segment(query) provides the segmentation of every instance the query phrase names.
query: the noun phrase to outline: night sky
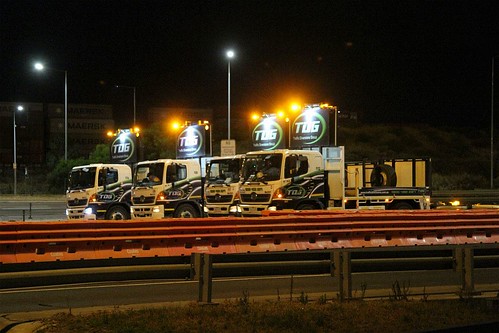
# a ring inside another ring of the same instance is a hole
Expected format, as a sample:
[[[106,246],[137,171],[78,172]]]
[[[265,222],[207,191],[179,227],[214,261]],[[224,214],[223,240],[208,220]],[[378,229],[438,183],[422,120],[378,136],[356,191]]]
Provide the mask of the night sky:
[[[212,108],[224,116],[227,103],[227,62],[225,52],[229,47],[235,50],[236,58],[231,61],[231,88],[232,112],[240,115],[255,110],[269,112],[295,101],[303,103],[328,102],[346,111],[356,112],[363,122],[388,123],[428,123],[433,125],[472,126],[482,129],[490,128],[492,56],[499,55],[499,3],[495,1],[367,1],[249,1],[100,1],[0,0],[0,102],[64,102],[64,75],[60,72],[37,73],[31,68],[34,60],[42,60],[49,67],[68,71],[69,103],[131,103],[130,91],[116,91],[115,84],[137,87],[137,119],[145,121],[145,111],[149,106]]]

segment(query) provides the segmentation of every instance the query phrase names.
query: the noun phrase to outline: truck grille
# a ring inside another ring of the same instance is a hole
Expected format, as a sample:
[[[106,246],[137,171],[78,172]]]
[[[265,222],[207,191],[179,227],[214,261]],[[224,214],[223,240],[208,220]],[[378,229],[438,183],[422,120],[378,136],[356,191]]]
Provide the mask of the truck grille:
[[[222,195],[216,194],[218,195],[214,195],[206,196],[206,201],[209,203],[231,203],[232,201],[233,196],[231,195]]]
[[[132,199],[132,203],[136,205],[147,204],[151,204],[155,203],[155,197],[153,196],[144,197],[146,196],[141,196],[139,197],[133,197]]]
[[[88,199],[83,198],[79,199],[75,198],[76,199],[70,200],[67,203],[67,204],[69,207],[80,206],[86,206],[88,202]]]
[[[241,202],[258,202],[260,203],[265,202],[269,202],[271,197],[271,195],[269,194],[259,194],[253,193],[251,194],[241,194]]]

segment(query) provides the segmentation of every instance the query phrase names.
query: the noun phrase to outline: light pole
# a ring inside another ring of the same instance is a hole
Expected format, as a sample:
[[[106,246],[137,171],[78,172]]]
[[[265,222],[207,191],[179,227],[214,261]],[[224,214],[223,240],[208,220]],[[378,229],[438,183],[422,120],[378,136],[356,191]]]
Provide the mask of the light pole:
[[[19,105],[14,109],[13,114],[13,141],[14,139],[13,146],[13,162],[14,182],[14,187],[13,189],[14,195],[17,195],[17,149],[16,128],[16,111],[22,111],[24,110],[23,106]]]
[[[492,57],[491,76],[491,116],[490,139],[491,142],[490,147],[490,188],[493,189],[494,187],[494,150],[493,152],[494,146],[494,92],[494,78],[495,56]]]
[[[35,69],[39,71],[43,71],[46,68],[50,70],[62,72],[64,72],[64,78],[65,76],[64,85],[64,89],[65,95],[64,100],[65,98],[64,107],[64,138],[65,145],[64,156],[64,160],[67,161],[68,141],[68,111],[67,90],[68,92],[67,83],[67,70],[62,70],[53,68],[45,67],[42,63],[38,62],[34,64]]]
[[[230,61],[235,55],[234,51],[232,50],[228,50],[226,53],[226,55],[228,59],[228,131],[228,135],[227,139],[230,140],[230,88],[231,84],[230,77]]]
[[[116,88],[122,88],[133,89],[133,126],[135,129],[136,123],[136,87],[132,86],[116,85]]]

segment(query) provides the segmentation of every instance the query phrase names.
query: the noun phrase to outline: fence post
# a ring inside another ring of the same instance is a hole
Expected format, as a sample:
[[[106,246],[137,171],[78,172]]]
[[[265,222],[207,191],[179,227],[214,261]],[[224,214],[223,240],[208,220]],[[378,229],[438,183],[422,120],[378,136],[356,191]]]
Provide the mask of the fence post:
[[[212,255],[208,254],[200,253],[195,253],[191,255],[191,278],[198,280],[198,302],[207,303],[211,303],[212,297]],[[192,259],[194,259],[194,267],[192,264]],[[194,271],[192,273],[192,267]]]
[[[332,266],[332,276],[338,276],[338,284],[339,294],[340,300],[350,299],[352,296],[352,289],[351,266],[351,252],[343,250],[341,251],[333,251],[333,257],[334,263]]]
[[[461,287],[460,294],[466,296],[472,296],[475,294],[474,287],[474,248],[467,246],[469,247],[456,247],[454,254],[456,265],[456,270],[460,277]]]

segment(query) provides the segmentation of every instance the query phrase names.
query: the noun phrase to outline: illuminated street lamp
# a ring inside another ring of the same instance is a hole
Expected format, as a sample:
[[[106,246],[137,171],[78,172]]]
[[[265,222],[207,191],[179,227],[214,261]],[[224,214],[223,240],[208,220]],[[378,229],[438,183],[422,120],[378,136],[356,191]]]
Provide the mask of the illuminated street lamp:
[[[231,59],[235,56],[235,54],[233,50],[228,50],[226,53],[226,54],[228,61],[228,134],[227,139],[230,140],[230,88],[231,84],[230,77],[230,63]]]
[[[64,88],[65,93],[64,112],[65,117],[64,124],[64,132],[65,140],[64,138],[65,145],[64,156],[64,160],[67,161],[68,139],[68,112],[67,91],[67,70],[62,70],[53,68],[45,67],[42,63],[38,62],[34,64],[34,68],[39,71],[43,71],[46,68],[50,70],[62,72],[64,72],[65,81]]]
[[[16,126],[16,111],[20,111],[21,113],[24,109],[23,106],[19,105],[14,109],[13,114],[13,141],[14,139],[13,146],[13,163],[14,181],[14,185],[13,192],[14,190],[14,195],[17,195],[17,151]]]
[[[136,87],[132,86],[116,85],[116,88],[121,88],[132,89],[133,91],[133,125],[135,128],[136,122]]]
[[[494,74],[495,60],[495,56],[492,57],[491,78],[491,116],[490,139],[491,142],[490,145],[490,188],[493,189],[494,187]]]

